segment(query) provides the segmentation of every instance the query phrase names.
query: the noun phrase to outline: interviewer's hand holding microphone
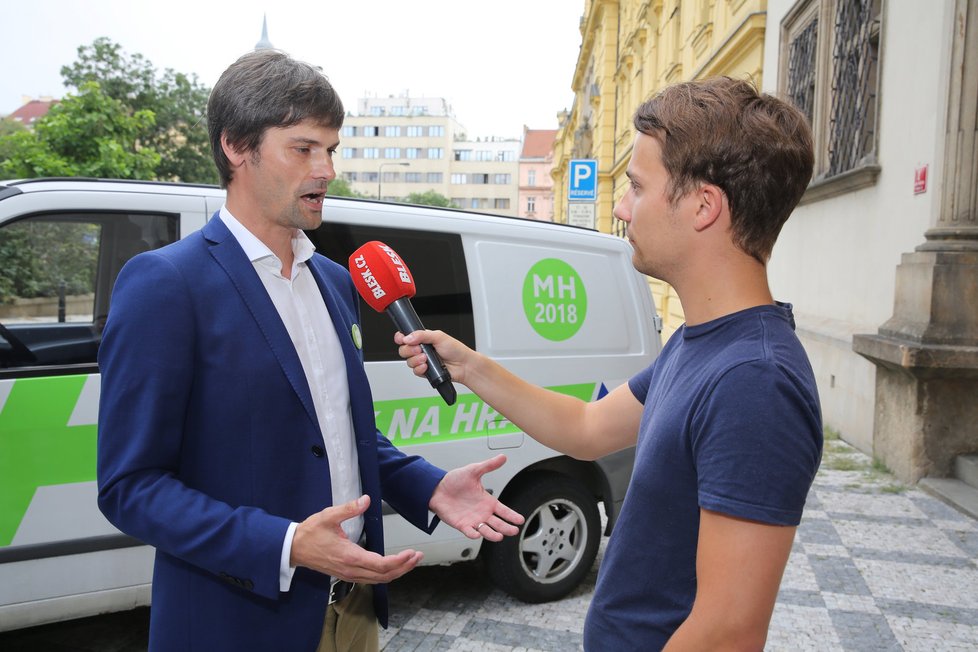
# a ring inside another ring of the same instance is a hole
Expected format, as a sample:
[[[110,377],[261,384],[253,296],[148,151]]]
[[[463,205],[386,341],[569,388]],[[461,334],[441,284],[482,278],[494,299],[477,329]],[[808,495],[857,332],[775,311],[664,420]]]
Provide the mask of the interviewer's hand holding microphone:
[[[417,375],[426,377],[448,405],[454,405],[457,395],[452,382],[453,376],[443,363],[433,345],[420,339],[433,332],[425,330],[410,301],[416,291],[413,279],[404,261],[389,246],[377,241],[371,241],[358,248],[349,258],[349,268],[357,290],[370,307],[379,312],[387,312],[399,332],[394,336],[404,356],[404,333],[416,333],[414,354],[424,359],[424,368],[409,362]],[[501,467],[507,459],[501,454],[487,460],[449,471],[436,488],[428,507],[443,521],[473,539],[481,537],[491,541],[500,541],[503,537],[517,534],[524,518],[484,490],[481,481],[482,476]],[[438,333],[446,341],[456,342],[442,333]],[[463,344],[455,342],[461,349],[468,350]],[[456,380],[462,381],[462,376],[455,376]]]
[[[466,355],[476,353],[460,342],[440,331],[426,331],[409,300],[417,293],[414,281],[403,260],[388,246],[378,241],[371,241],[362,246],[349,257],[349,268],[357,290],[370,307],[379,312],[386,312],[392,319],[397,330],[394,340],[400,346],[399,352],[416,374],[427,378],[432,386],[437,389],[449,406],[455,403],[456,393],[452,381],[465,383],[463,360]]]

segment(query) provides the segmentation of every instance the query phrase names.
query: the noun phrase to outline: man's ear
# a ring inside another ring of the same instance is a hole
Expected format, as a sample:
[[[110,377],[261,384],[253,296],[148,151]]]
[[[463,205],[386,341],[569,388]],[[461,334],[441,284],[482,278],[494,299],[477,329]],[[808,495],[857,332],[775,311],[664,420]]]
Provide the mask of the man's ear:
[[[238,150],[228,142],[226,134],[221,134],[221,147],[232,168],[238,168],[244,161],[247,154]]]
[[[726,199],[725,193],[716,185],[704,183],[696,191],[699,204],[694,219],[693,224],[695,231],[702,231],[715,224],[724,212]]]

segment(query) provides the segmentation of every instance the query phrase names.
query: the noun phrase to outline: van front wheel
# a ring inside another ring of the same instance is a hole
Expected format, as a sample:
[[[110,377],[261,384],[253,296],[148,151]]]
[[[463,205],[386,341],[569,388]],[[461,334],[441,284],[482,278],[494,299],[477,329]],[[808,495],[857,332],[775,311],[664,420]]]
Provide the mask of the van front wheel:
[[[580,482],[565,476],[549,474],[532,479],[506,500],[508,505],[525,516],[527,520],[517,535],[496,543],[487,543],[485,552],[488,573],[492,581],[504,591],[525,602],[536,603],[551,601],[565,596],[577,586],[590,569],[596,556],[600,534],[600,519],[595,499]]]

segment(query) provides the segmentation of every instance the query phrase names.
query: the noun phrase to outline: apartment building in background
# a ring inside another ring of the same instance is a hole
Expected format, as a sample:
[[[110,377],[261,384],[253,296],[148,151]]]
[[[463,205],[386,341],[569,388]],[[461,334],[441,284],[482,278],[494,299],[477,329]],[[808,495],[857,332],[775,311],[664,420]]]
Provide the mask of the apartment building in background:
[[[346,117],[341,134],[340,152],[336,162],[338,172],[355,192],[389,201],[403,200],[411,194],[434,191],[450,199],[459,208],[515,216],[517,212],[519,159],[521,143],[518,139],[492,138],[468,140],[463,126],[458,122],[450,105],[444,98],[414,97],[406,94],[361,98],[357,104],[357,113]]]
[[[518,216],[543,221],[553,221],[554,217],[553,205],[554,197],[553,179],[551,175],[553,167],[553,146],[557,131],[533,129],[524,126],[521,154],[519,160],[519,199]]]

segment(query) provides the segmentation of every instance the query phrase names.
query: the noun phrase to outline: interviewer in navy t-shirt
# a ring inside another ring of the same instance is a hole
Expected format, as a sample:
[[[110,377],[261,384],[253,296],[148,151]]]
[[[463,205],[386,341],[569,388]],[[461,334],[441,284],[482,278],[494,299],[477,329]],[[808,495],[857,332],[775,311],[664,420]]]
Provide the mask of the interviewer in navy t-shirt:
[[[639,108],[634,118],[636,135],[626,173],[629,185],[613,212],[625,225],[637,271],[670,283],[680,298],[686,320],[650,367],[597,401],[588,403],[528,384],[498,364],[441,332],[423,331],[396,337],[402,355],[420,376],[427,366],[419,344],[433,344],[456,382],[463,383],[531,437],[574,458],[591,460],[636,444],[635,465],[626,497],[605,554],[584,630],[584,647],[590,651],[762,649],[795,533],[822,451],[822,424],[814,374],[795,332],[791,306],[775,302],[768,283],[766,265],[780,231],[811,180],[814,159],[810,129],[803,114],[787,103],[757,91],[750,82],[717,78],[669,86]]]

